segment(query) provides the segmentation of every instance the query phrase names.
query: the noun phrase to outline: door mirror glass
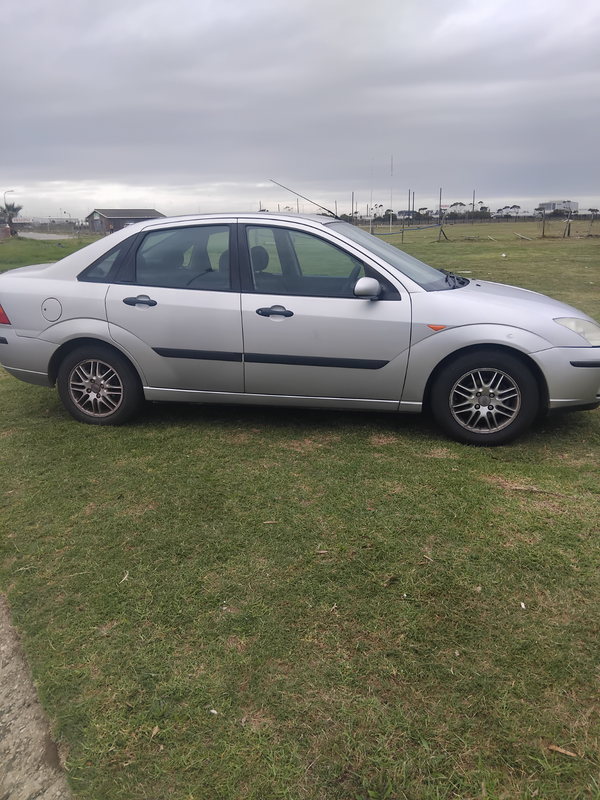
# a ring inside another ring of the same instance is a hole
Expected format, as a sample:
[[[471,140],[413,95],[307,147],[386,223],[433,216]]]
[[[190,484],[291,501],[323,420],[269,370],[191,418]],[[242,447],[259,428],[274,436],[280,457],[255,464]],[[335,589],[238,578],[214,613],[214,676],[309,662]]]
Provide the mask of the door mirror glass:
[[[368,277],[361,277],[356,283],[354,289],[354,296],[375,299],[380,295],[382,288],[378,280]]]

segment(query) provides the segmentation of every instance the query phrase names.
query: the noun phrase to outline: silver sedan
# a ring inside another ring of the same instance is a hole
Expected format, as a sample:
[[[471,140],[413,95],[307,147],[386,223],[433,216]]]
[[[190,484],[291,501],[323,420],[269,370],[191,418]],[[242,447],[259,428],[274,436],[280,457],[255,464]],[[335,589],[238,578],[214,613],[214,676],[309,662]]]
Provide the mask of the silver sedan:
[[[55,263],[15,269],[0,275],[0,364],[24,382],[57,388],[64,406],[75,419],[92,424],[123,424],[137,412],[143,400],[276,405],[418,413],[427,406],[444,432],[458,441],[480,445],[503,445],[527,430],[537,416],[553,409],[592,409],[600,406],[600,326],[583,312],[540,294],[500,284],[463,278],[432,268],[358,228],[330,217],[260,213],[211,215],[156,220],[134,224]]]

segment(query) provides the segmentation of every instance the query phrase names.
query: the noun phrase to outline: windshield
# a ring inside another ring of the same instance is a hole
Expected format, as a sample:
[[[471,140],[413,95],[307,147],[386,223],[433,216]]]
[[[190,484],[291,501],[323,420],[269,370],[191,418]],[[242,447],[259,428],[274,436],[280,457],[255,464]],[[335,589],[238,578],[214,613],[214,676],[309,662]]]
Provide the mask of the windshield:
[[[467,283],[466,279],[458,279],[458,281],[448,281],[446,274],[424,263],[362,229],[342,221],[328,222],[327,226],[367,249],[377,256],[385,260],[387,264],[403,275],[407,276],[427,291],[432,291],[452,289]]]

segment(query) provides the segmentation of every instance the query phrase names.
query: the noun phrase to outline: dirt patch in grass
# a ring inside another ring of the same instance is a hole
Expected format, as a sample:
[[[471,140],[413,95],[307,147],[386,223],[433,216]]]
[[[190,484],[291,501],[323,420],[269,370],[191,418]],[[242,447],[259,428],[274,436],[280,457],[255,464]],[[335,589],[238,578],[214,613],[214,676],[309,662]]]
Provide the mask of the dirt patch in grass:
[[[398,437],[390,435],[377,434],[371,436],[369,441],[374,447],[378,447],[383,445],[394,444],[398,443]]]
[[[445,459],[457,459],[458,455],[450,450],[449,448],[443,447],[436,447],[431,450],[427,453],[424,453],[423,456],[428,458]]]
[[[251,707],[249,708],[243,708],[243,715],[241,719],[241,727],[247,727],[255,732],[259,732],[265,728],[272,728],[274,719],[266,713],[263,709],[256,709]]]

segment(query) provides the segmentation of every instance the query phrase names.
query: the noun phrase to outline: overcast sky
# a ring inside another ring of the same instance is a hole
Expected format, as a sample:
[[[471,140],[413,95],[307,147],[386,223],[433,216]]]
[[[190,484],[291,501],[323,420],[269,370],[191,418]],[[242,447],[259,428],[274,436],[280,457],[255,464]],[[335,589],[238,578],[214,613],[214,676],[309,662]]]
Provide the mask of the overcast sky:
[[[70,214],[82,218],[96,207],[154,207],[166,214],[269,208],[297,207],[295,197],[269,182],[271,178],[341,213],[349,211],[353,191],[361,214],[370,203],[406,209],[408,189],[415,192],[415,207],[436,208],[443,187],[443,203],[482,201],[493,208],[516,203],[529,210],[545,200],[576,200],[582,208],[600,207],[600,2],[596,0],[283,0],[66,0],[4,0],[2,7],[2,59],[4,79],[0,87],[0,194],[23,205],[22,216]],[[313,212],[315,207],[300,200],[300,211]]]

